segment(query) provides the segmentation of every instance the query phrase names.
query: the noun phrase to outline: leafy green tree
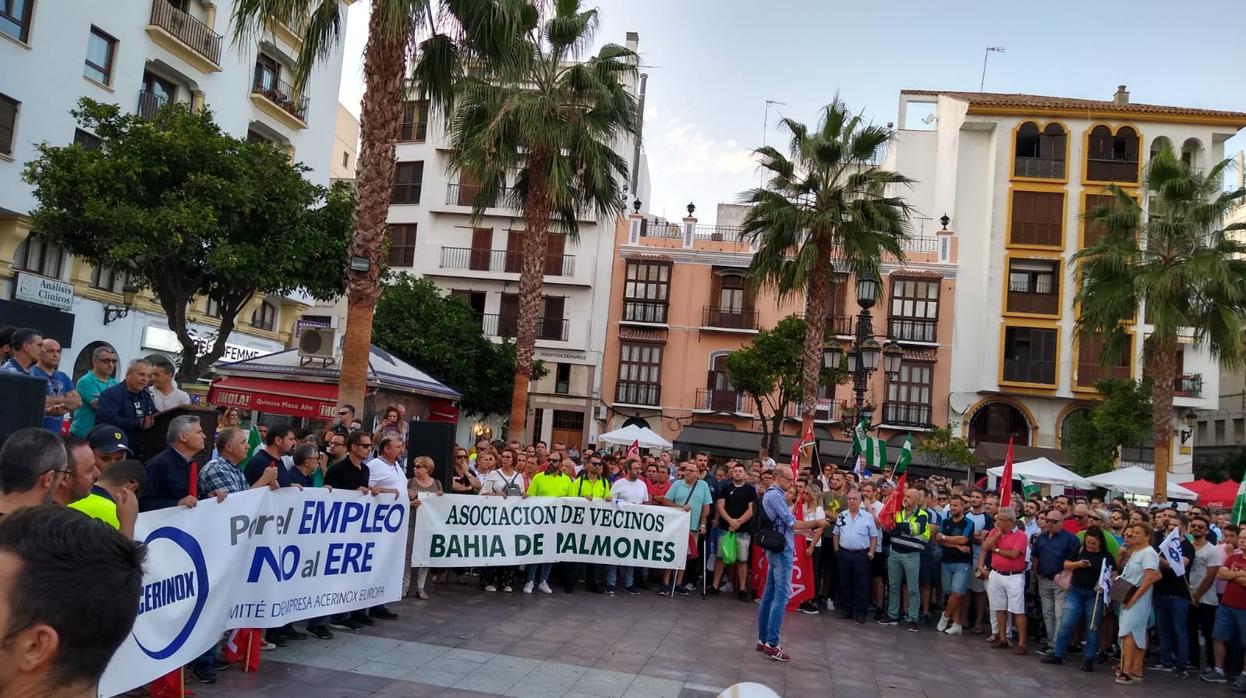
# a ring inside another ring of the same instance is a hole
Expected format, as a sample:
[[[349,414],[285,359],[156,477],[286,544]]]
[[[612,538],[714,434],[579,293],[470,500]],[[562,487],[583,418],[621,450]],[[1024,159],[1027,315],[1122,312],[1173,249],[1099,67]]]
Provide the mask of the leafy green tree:
[[[184,382],[196,380],[222,355],[241,308],[256,294],[283,295],[300,289],[321,300],[341,295],[353,200],[349,187],[324,188],[305,179],[306,166],[290,162],[288,155],[267,144],[253,144],[223,132],[209,112],[193,113],[182,105],[169,104],[151,121],[120,111],[119,107],[83,99],[73,113],[81,126],[101,138],[99,147],[39,145],[39,156],[25,167],[24,178],[33,185],[37,205],[31,213],[33,233],[98,266],[125,273],[134,284],[153,291],[183,349],[177,377]],[[188,306],[197,296],[206,296],[220,307],[220,328],[209,350],[201,354],[189,330]]]
[[[373,336],[376,344],[460,392],[463,396],[460,406],[465,414],[482,416],[507,413],[509,407],[515,360],[514,342],[495,343],[483,335],[480,317],[463,302],[444,295],[429,279],[399,273],[385,280],[385,291],[378,303],[374,317]],[[536,380],[545,374],[544,367],[538,362]]]
[[[1204,463],[1196,463],[1193,468],[1194,478],[1199,479],[1204,479],[1214,482],[1222,482],[1231,479],[1240,482],[1246,472],[1246,447],[1239,446],[1219,459]]]
[[[531,26],[535,12],[527,0],[372,0],[364,52],[360,145],[355,183],[358,196],[348,254],[371,260],[366,271],[347,270],[347,323],[343,343],[339,404],[362,404],[366,383],[373,314],[381,291],[380,281],[391,190],[395,166],[395,145],[400,132],[405,98],[428,99],[432,111],[447,114],[452,108],[456,89],[463,75],[475,67],[516,60],[521,37]],[[293,91],[301,92],[317,63],[331,55],[344,32],[347,4],[337,0],[235,0],[231,27],[237,40],[257,41],[274,21],[301,29],[302,46],[293,77]]]
[[[596,9],[583,9],[579,0],[529,3],[516,60],[485,62],[475,66],[461,82],[449,128],[452,147],[447,160],[449,168],[480,185],[473,212],[477,218],[501,200],[524,218],[518,293],[517,355],[508,433],[511,439],[523,438],[527,408],[528,387],[541,307],[541,295],[547,258],[547,237],[551,229],[575,241],[578,237],[578,216],[593,211],[608,230],[621,210],[628,178],[627,161],[613,149],[619,140],[639,130],[635,95],[623,83],[636,77],[637,56],[624,47],[606,43],[595,56],[582,60],[600,20]]]
[[[779,438],[782,433],[782,424],[788,405],[801,400],[802,362],[801,358],[807,324],[798,316],[791,315],[780,320],[773,329],[761,329],[748,345],[728,355],[725,365],[728,380],[733,389],[744,394],[753,401],[760,419],[765,447],[773,454],[779,453]],[[835,375],[828,369],[823,368],[820,356],[818,362],[820,379],[824,385],[842,382],[846,376],[844,370]]]
[[[943,469],[966,468],[973,466],[979,463],[966,439],[956,436],[951,426],[944,426],[935,428],[919,437],[915,448],[916,452],[924,456],[931,465]]]
[[[884,254],[903,261],[902,243],[908,238],[910,206],[893,191],[912,182],[906,176],[877,167],[876,161],[894,133],[889,129],[866,123],[837,98],[825,108],[815,129],[785,117],[780,123],[791,135],[788,156],[768,145],[755,150],[769,179],[763,186],[743,193],[740,200],[751,205],[741,225],[741,237],[758,245],[748,272],[752,292],[769,285],[775,288],[780,299],[804,293],[808,334],[804,337],[802,388],[802,434],[813,423],[833,264],[859,275],[878,275]]]
[[[1095,386],[1102,399],[1087,409],[1075,412],[1066,419],[1061,434],[1061,447],[1068,457],[1073,470],[1084,476],[1090,476],[1110,471],[1115,466],[1121,446],[1137,444],[1144,440],[1149,431],[1152,410],[1149,383],[1105,379],[1097,382]]]
[[[1082,338],[1104,340],[1103,365],[1118,361],[1130,342],[1122,321],[1135,318],[1143,305],[1151,328],[1144,347],[1144,375],[1150,383],[1153,408],[1149,418],[1155,449],[1155,493],[1158,500],[1165,501],[1173,430],[1173,404],[1180,336],[1192,334],[1195,345],[1205,347],[1227,367],[1246,366],[1242,318],[1246,308],[1246,246],[1229,233],[1246,229],[1244,222],[1224,227],[1225,212],[1246,195],[1246,189],[1223,191],[1224,176],[1232,164],[1228,159],[1215,164],[1204,173],[1182,162],[1168,145],[1147,163],[1141,196],[1109,184],[1112,203],[1089,212],[1086,219],[1104,230],[1097,243],[1075,255],[1081,284],[1077,296],[1080,312],[1076,330]],[[1145,213],[1139,201],[1149,202]]]

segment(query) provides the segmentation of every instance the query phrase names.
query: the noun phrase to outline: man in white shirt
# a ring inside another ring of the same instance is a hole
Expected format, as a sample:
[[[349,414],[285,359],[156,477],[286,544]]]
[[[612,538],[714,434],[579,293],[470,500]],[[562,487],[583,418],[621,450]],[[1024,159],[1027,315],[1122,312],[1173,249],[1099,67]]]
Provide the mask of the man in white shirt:
[[[377,446],[378,456],[367,463],[369,475],[369,486],[378,494],[393,494],[395,501],[401,496],[406,496],[408,489],[408,482],[403,469],[399,462],[404,447],[401,435],[396,432],[388,432],[382,435]],[[369,609],[368,615],[374,618],[393,620],[398,618],[398,614],[394,613],[382,604]],[[399,533],[399,535],[407,536],[407,530]],[[407,546],[412,543],[408,539]],[[387,501],[383,496],[381,501]]]
[[[152,377],[152,384],[149,388],[157,411],[161,412],[190,405],[191,399],[186,392],[178,388],[174,379],[174,368],[172,364],[166,363],[158,363],[153,366]]]
[[[611,487],[611,497],[615,506],[624,505],[637,505],[647,503],[649,499],[647,485],[640,477],[644,467],[640,459],[634,459],[628,463],[627,477],[614,481]],[[620,571],[622,572],[624,591],[635,596],[641,592],[634,585],[634,568],[627,566],[612,566],[607,569],[605,594],[609,596],[614,596],[615,585]]]

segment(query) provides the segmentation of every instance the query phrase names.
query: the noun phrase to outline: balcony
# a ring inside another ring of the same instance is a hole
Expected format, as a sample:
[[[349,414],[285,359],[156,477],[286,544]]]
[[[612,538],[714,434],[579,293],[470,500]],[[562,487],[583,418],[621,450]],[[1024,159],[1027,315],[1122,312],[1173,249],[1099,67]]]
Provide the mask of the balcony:
[[[928,405],[905,403],[883,402],[882,423],[891,426],[905,427],[917,429],[928,429],[932,427],[932,407]]]
[[[694,411],[699,412],[738,414],[746,414],[750,411],[745,407],[745,395],[732,390],[719,390],[699,388],[697,390]]]
[[[477,197],[482,193],[482,187],[478,185],[455,183],[449,183],[447,189],[446,204],[467,207],[474,207]],[[507,187],[497,191],[494,200],[488,207],[499,207],[510,208],[505,204],[513,188]]]
[[[719,330],[754,332],[758,331],[758,311],[751,309],[726,308],[715,306],[704,306],[702,324],[703,328]]]
[[[1042,315],[1059,315],[1059,295],[1055,293],[1043,293],[1019,291],[1010,289],[1007,295],[1006,312]]]
[[[1138,168],[1139,164],[1137,160],[1093,158],[1088,158],[1087,165],[1087,181],[1108,182],[1136,183],[1138,179]]]
[[[827,319],[826,332],[841,337],[854,337],[858,318],[852,315],[839,315],[828,315]]]
[[[149,121],[154,120],[160,109],[170,102],[169,98],[165,95],[144,90],[140,92],[136,113],[143,119]]]
[[[303,129],[307,127],[306,118],[308,103],[307,97],[297,95],[290,84],[273,78],[272,76],[261,71],[257,71],[252,88],[252,100],[259,108],[290,128]]]
[[[1077,366],[1076,381],[1075,388],[1094,389],[1097,382],[1106,379],[1125,381],[1131,380],[1131,366],[1111,366],[1105,367],[1099,364],[1097,356],[1079,356],[1079,362]]]
[[[619,381],[616,385],[615,403],[620,404],[659,407],[660,403],[660,384],[644,382],[626,381]]]
[[[518,274],[521,270],[522,259],[521,252],[514,250],[498,250],[452,247],[441,247],[440,269],[460,269]],[[574,277],[574,255],[546,255],[544,274],[548,276],[561,277]]]
[[[938,253],[938,238],[934,235],[927,235],[919,234],[908,237],[901,243],[901,247],[905,252],[934,253]]]
[[[1174,386],[1174,397],[1195,398],[1202,398],[1202,378],[1201,374],[1179,374],[1175,377]]]
[[[1014,162],[1014,169],[1013,176],[1021,178],[1052,179],[1062,180],[1065,176],[1065,169],[1066,161],[1062,159],[1055,159],[1031,157],[1015,157]]]
[[[145,29],[155,42],[204,72],[219,72],[222,37],[205,24],[166,0],[153,0],[149,26]]]
[[[702,225],[694,225],[694,239],[699,240],[737,242],[740,240],[740,233],[741,229],[737,226],[723,226],[706,224]]]
[[[909,342],[936,343],[937,321],[932,319],[888,318],[888,337],[899,342]]]
[[[1042,385],[1055,385],[1055,362],[1025,358],[1005,358],[1003,368],[1003,380],[1007,382],[1015,382]]]
[[[624,300],[623,315],[620,322],[627,323],[650,324],[660,324],[664,325],[667,323],[668,303],[661,301]]]
[[[482,331],[486,336],[512,338],[517,336],[518,315],[510,314],[482,314]],[[549,341],[568,341],[569,321],[563,318],[553,318],[537,317],[537,339]]]
[[[822,399],[816,400],[814,412],[814,423],[828,424],[841,421],[846,400]],[[784,414],[785,418],[797,421],[802,420],[801,406],[799,402],[792,402],[786,408]]]

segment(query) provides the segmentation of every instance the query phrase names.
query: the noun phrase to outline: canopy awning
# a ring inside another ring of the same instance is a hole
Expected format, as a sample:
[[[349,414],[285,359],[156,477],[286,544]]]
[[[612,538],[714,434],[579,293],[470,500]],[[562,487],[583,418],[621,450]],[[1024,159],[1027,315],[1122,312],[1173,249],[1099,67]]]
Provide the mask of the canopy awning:
[[[1084,478],[1044,457],[1040,457],[1032,460],[1014,463],[1012,475],[1014,480],[1019,480],[1023,476],[1034,483],[1075,487],[1081,489],[1093,489],[1093,484]],[[1004,465],[988,469],[988,474],[998,478],[1003,475]]]
[[[1132,494],[1154,496],[1154,472],[1137,466],[1133,466],[1115,470],[1088,478],[1090,482],[1110,490]],[[1172,499],[1192,500],[1197,499],[1198,495],[1182,486],[1170,477],[1167,483],[1167,496]]]
[[[338,385],[331,384],[234,376],[228,376],[219,379],[212,384],[208,398],[209,404],[326,421],[332,421],[338,394]]]
[[[630,446],[633,442],[638,442],[638,448],[670,449],[672,444],[650,429],[632,424],[613,431],[602,434],[598,438],[599,442],[626,446]]]
[[[1204,480],[1197,480],[1189,483],[1182,483],[1182,486],[1198,494],[1198,504],[1206,507],[1221,508],[1228,508],[1232,507],[1239,491],[1239,483],[1229,480],[1219,483],[1214,483]]]

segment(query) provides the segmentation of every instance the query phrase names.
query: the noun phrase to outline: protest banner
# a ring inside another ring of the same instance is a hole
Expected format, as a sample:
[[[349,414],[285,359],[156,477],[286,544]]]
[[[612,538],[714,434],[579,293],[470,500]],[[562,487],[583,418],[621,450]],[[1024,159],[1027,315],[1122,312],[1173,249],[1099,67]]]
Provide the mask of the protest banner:
[[[796,612],[801,604],[815,597],[813,579],[812,549],[807,547],[806,539],[799,535],[794,538],[798,549],[794,556],[789,599],[785,611]],[[764,594],[768,571],[768,559],[764,550],[754,545],[751,553],[750,576],[755,593],[760,597]]]
[[[406,498],[386,494],[374,497],[352,491],[286,488],[274,491],[259,489],[230,495],[223,503],[205,499],[192,509],[178,507],[139,514],[134,537],[148,546],[139,612],[132,634],[114,655],[99,685],[100,696],[116,695],[142,685],[192,661],[218,642],[226,629],[279,627],[291,622],[369,607],[400,599],[409,507]]]
[[[490,566],[569,561],[683,570],[688,555],[689,513],[679,508],[592,501],[580,498],[518,497],[490,497],[424,494],[417,512],[412,557],[412,566],[443,567]]]

